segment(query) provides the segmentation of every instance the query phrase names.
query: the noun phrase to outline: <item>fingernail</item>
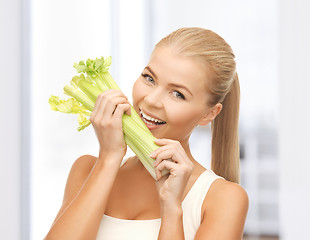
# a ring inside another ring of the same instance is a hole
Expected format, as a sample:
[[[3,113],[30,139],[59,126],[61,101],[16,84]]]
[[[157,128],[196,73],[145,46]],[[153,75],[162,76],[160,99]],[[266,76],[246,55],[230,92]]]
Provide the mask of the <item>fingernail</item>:
[[[158,172],[155,172],[156,176],[156,180],[159,181],[159,176]]]
[[[161,178],[161,174],[159,172],[157,175],[157,180],[159,181]]]

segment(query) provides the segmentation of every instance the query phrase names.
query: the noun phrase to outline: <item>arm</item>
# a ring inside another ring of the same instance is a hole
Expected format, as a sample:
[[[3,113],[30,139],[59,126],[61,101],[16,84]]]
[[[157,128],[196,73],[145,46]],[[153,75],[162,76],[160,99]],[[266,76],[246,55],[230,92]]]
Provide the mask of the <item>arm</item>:
[[[151,157],[156,158],[154,165],[158,180],[157,183],[161,205],[161,215],[162,221],[158,239],[161,240],[169,239],[184,240],[184,234],[181,203],[182,205],[184,190],[193,169],[193,165],[187,156],[180,144],[176,141],[164,139],[157,139],[155,142],[163,147],[158,148]],[[212,184],[205,199],[202,209],[202,222],[196,234],[195,239],[222,240],[240,240],[242,237],[244,226],[248,208],[248,196],[242,187],[237,184],[220,179]],[[171,172],[168,177],[162,177],[160,173],[165,167]],[[170,161],[164,160],[169,158]]]
[[[202,222],[196,234],[195,239],[222,240],[230,239],[231,240],[242,240],[243,231],[247,213],[249,203],[247,194],[243,188],[237,184],[223,180],[216,180],[211,186],[203,204],[204,212],[203,210]]]
[[[163,202],[161,205],[161,226],[159,234],[158,240],[164,240],[168,239],[183,240],[185,239],[184,235],[183,224],[183,213],[182,209],[181,204],[174,204],[171,206],[166,206]]]
[[[104,213],[108,198],[117,172],[117,168],[103,164],[99,159],[95,161],[91,156],[84,156],[76,160],[70,172],[67,182],[62,206],[50,230],[45,239],[95,239],[102,216]]]
[[[80,240],[85,239],[90,240],[96,238],[101,219],[104,213],[112,187],[120,166],[122,160],[126,152],[126,145],[123,137],[122,122],[122,117],[125,111],[130,115],[130,105],[127,99],[120,91],[114,90],[108,90],[98,96],[93,112],[91,116],[91,121],[96,133],[100,147],[99,155],[98,159],[87,156],[79,158],[74,164],[69,175],[65,191],[63,204],[45,240],[62,239],[71,240],[69,239]]]
[[[156,175],[158,180],[157,183],[161,208],[161,226],[158,238],[160,240],[172,239],[179,240],[184,240],[183,219],[182,203],[183,199],[184,191],[193,170],[193,163],[188,157],[181,144],[177,141],[166,139],[158,139],[154,141],[161,146],[150,156],[156,159],[154,163]],[[167,176],[161,177],[161,171],[166,168],[171,173]]]

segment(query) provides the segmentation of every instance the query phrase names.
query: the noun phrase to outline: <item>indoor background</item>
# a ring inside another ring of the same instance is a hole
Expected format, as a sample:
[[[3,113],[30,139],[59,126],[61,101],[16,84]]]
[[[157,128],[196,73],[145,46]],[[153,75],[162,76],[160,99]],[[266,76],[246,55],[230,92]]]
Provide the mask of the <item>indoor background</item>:
[[[98,154],[98,145],[92,126],[79,133],[76,129],[78,125],[76,116],[51,111],[47,100],[52,94],[66,98],[62,90],[75,74],[73,63],[90,58],[112,56],[111,74],[130,99],[132,86],[147,62],[154,45],[163,37],[179,27],[197,26],[213,30],[224,38],[231,46],[235,52],[241,88],[240,139],[241,167],[241,184],[249,195],[250,205],[245,230],[245,239],[260,239],[303,240],[309,239],[308,234],[310,207],[310,156],[309,152],[310,118],[309,98],[310,80],[307,71],[309,67],[310,43],[309,15],[310,3],[302,0],[195,0],[189,1],[181,0],[65,0],[0,0],[0,107],[1,162],[0,173],[0,233],[3,239],[39,240],[44,238],[52,223],[61,204],[65,183],[72,164],[81,154]],[[207,168],[210,164],[210,127],[201,127],[196,129],[191,139],[194,156]]]

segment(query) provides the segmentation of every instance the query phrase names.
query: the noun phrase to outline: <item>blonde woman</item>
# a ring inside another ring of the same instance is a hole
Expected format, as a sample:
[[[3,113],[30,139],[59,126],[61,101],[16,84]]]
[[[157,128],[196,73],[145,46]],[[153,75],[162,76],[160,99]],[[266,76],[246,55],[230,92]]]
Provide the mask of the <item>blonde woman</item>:
[[[161,146],[151,156],[155,161],[155,168],[158,181],[154,180],[135,156],[131,157],[121,166],[127,148],[123,138],[121,117],[125,113],[130,114],[130,106],[127,98],[121,91],[110,90],[99,95],[91,119],[100,147],[98,156],[84,155],[77,159],[73,165],[67,180],[62,206],[50,230],[45,239],[88,239],[108,240],[117,239],[172,239],[179,240],[184,239],[233,240],[242,239],[243,232],[248,206],[248,196],[239,183],[239,163],[238,130],[239,106],[239,83],[232,49],[222,38],[212,31],[200,28],[182,28],[171,33],[157,44],[148,63],[135,83],[132,90],[133,106],[156,138],[156,143]],[[212,124],[212,169],[206,169],[197,162],[192,155],[189,144],[190,135],[196,126]],[[162,176],[161,171],[166,168],[171,172],[168,176]]]

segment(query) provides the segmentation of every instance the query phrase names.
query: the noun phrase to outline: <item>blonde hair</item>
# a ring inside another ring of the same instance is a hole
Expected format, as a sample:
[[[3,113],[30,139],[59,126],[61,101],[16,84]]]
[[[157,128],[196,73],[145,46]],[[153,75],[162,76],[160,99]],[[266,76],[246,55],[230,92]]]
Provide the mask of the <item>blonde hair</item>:
[[[182,28],[173,32],[161,40],[155,47],[166,46],[171,46],[175,48],[180,55],[193,58],[205,64],[207,70],[212,72],[211,79],[209,79],[207,92],[209,93],[210,97],[208,104],[211,107],[220,102],[223,106],[222,110],[212,123],[212,146],[211,167],[214,172],[227,180],[238,183],[240,182],[239,157],[239,143],[238,126],[239,118],[240,90],[238,77],[236,71],[236,64],[234,58],[234,54],[231,48],[222,37],[210,30],[199,28]]]

